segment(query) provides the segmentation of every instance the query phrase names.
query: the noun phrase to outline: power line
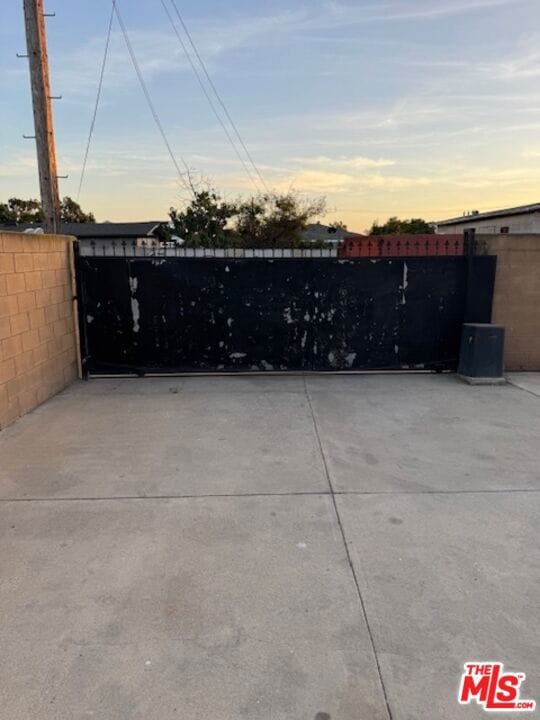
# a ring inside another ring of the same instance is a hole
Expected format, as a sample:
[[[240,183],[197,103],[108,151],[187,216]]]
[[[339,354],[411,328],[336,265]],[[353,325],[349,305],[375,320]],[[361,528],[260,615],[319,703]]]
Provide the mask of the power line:
[[[269,192],[269,189],[251,154],[244,141],[225,103],[211,78],[211,77],[187,26],[179,10],[175,0],[170,1],[199,62],[206,78],[216,98],[223,110],[250,163],[266,191]]]
[[[99,105],[101,97],[105,71],[107,62],[111,38],[114,18],[114,3],[112,4],[104,52],[99,79],[97,95],[88,137],[81,173],[81,175],[76,198],[78,203],[80,197],[81,191],[85,176],[88,158],[92,139],[95,127]]]
[[[207,100],[215,116],[225,133],[227,138],[239,160],[243,166],[257,193],[259,188],[252,174],[248,165],[238,149],[235,142],[214,103],[188,50],[185,44],[170,12],[166,4],[165,0],[160,0],[162,6],[178,39],[182,49],[194,73],[199,85]]]
[[[117,0],[112,0],[113,6],[113,11],[116,15],[118,21],[131,59],[149,108],[173,163],[177,171],[180,180],[191,193],[195,193],[189,181],[190,174],[190,170],[184,158],[180,156],[188,181],[184,176],[180,168],[166,134],[156,109],[151,98],[148,88],[145,82],[125,25],[121,15],[117,4]]]

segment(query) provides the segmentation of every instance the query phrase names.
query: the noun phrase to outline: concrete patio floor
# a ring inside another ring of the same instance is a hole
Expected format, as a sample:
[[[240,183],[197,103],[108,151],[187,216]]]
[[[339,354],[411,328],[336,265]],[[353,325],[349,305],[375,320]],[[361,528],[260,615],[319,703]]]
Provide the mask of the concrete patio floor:
[[[447,375],[338,376],[95,380],[76,384],[0,434],[0,614],[1,620],[0,717],[12,720],[170,720],[456,720],[486,717],[479,706],[459,707],[456,694],[464,662],[501,661],[512,671],[528,673],[523,695],[540,701],[540,445],[540,399],[537,376],[515,378],[514,386],[470,387]]]

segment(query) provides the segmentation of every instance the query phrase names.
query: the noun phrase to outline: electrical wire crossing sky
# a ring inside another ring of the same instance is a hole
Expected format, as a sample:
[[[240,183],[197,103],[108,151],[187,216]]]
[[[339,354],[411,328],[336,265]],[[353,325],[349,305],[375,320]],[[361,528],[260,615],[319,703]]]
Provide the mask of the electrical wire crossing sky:
[[[379,4],[368,0],[272,0],[219,2],[215,0],[116,0],[124,28],[112,11],[112,0],[83,3],[54,0],[55,17],[47,19],[52,92],[64,98],[54,104],[59,173],[70,177],[61,181],[61,194],[79,198],[82,206],[102,220],[165,219],[171,206],[180,206],[190,198],[189,176],[203,178],[230,199],[272,189],[327,196],[329,209],[325,221],[341,220],[358,232],[393,215],[438,220],[472,210],[486,210],[540,201],[540,9],[536,0],[394,0]],[[21,3],[5,2],[0,9],[0,69],[3,80],[0,155],[0,202],[10,197],[37,197],[39,193],[34,143],[21,135],[34,135],[27,61],[15,56],[26,51]]]

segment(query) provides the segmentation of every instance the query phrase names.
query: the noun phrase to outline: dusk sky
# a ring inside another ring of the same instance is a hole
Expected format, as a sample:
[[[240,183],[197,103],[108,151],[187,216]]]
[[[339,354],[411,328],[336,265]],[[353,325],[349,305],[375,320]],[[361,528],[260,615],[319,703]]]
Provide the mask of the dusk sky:
[[[392,215],[438,220],[474,209],[485,210],[540,201],[540,8],[538,0],[313,0],[306,2],[290,0],[177,0],[213,78],[269,186],[327,196],[330,210],[325,220],[343,219],[356,232]],[[81,204],[102,220],[162,219],[186,198],[142,94],[117,24],[115,24],[103,91]],[[228,197],[251,193],[251,185],[193,76],[159,0],[120,0],[119,4],[147,83],[176,155],[205,176]],[[47,21],[53,94],[64,95],[54,104],[59,172],[70,176],[61,182],[61,194],[75,196],[94,103],[111,4],[109,0],[48,0],[47,9],[57,14]],[[15,52],[25,52],[22,0],[1,0],[0,19],[1,124],[0,147],[0,202],[11,196],[38,196],[34,142],[22,139],[22,133],[34,134],[27,61],[15,58]]]

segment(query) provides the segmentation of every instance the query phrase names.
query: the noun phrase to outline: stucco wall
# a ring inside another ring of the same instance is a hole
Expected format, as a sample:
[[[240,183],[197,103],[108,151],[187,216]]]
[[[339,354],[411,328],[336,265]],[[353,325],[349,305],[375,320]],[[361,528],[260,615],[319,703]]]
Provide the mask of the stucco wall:
[[[437,234],[452,233],[462,233],[467,230],[475,229],[477,233],[494,234],[499,234],[502,228],[509,227],[509,234],[534,233],[540,233],[540,212],[535,212],[521,215],[513,215],[497,217],[488,219],[480,219],[474,216],[468,216],[461,222],[450,225],[442,225],[437,228]]]
[[[493,321],[506,326],[506,367],[507,371],[520,370],[540,371],[540,234],[530,235],[523,235],[478,236],[480,250],[498,256],[497,275],[495,291]]]
[[[0,235],[0,430],[62,389],[77,377],[77,347],[73,300],[70,247],[72,240],[68,237],[6,233]]]

